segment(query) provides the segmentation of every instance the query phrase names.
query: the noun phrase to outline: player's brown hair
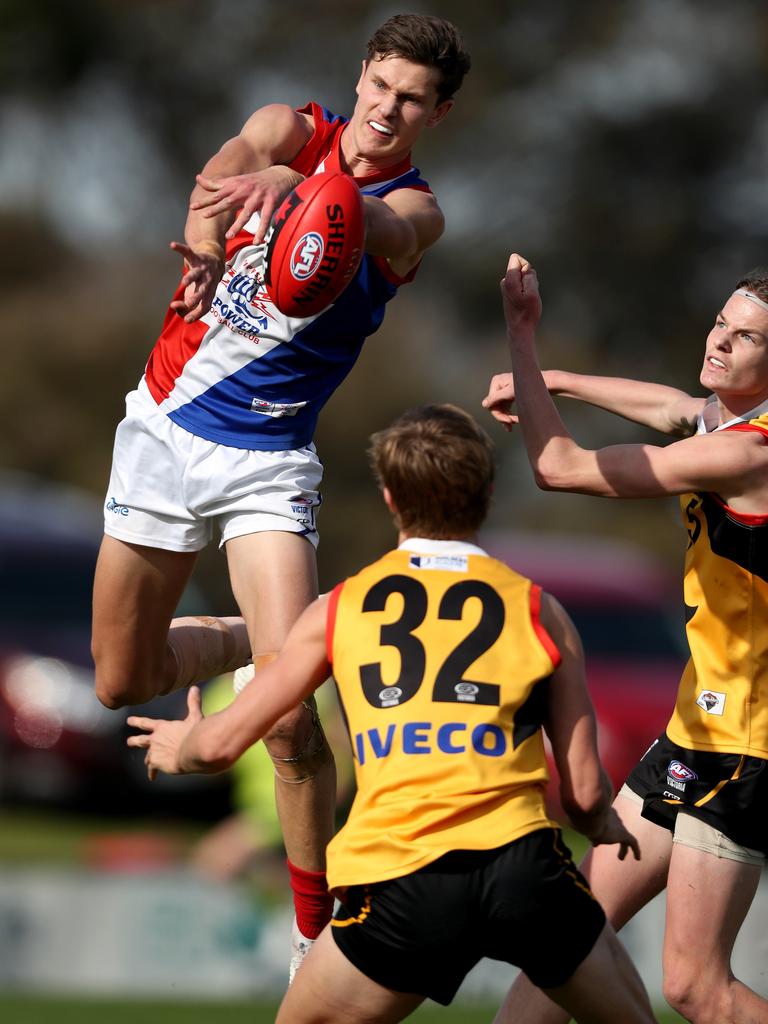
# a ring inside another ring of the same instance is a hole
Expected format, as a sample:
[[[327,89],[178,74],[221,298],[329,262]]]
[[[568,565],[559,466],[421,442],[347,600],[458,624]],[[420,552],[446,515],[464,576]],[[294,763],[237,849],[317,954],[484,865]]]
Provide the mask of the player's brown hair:
[[[369,456],[378,484],[389,491],[397,510],[396,526],[411,536],[438,539],[461,539],[475,533],[487,516],[495,472],[493,445],[488,435],[467,412],[451,404],[435,404],[415,408],[403,414],[387,428],[372,435]]]
[[[458,31],[452,23],[439,17],[414,14],[400,14],[392,17],[379,27],[368,42],[367,49],[368,60],[390,56],[399,56],[414,63],[437,68],[441,74],[441,83],[438,89],[438,103],[450,99],[460,87],[464,77],[470,69],[471,61]]]
[[[751,269],[737,284],[736,288],[741,288],[746,289],[752,292],[763,301],[768,303],[768,267],[762,266]]]

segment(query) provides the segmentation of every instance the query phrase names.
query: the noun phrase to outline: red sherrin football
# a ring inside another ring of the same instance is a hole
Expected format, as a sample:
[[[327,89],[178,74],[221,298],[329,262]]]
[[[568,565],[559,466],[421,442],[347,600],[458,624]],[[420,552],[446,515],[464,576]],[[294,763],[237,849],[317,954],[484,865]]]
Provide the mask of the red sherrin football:
[[[365,221],[362,196],[352,177],[341,173],[324,173],[309,176],[291,192],[276,211],[266,240],[265,287],[275,306],[285,315],[293,317],[310,317],[322,312],[335,301],[352,279],[360,263],[364,249]]]

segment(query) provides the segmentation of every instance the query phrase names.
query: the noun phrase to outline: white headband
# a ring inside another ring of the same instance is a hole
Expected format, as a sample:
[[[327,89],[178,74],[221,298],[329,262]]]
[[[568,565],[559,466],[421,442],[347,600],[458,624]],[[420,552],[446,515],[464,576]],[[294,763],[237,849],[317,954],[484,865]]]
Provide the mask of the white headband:
[[[767,311],[768,311],[768,304],[752,292],[746,289],[738,289],[732,294],[744,296]]]

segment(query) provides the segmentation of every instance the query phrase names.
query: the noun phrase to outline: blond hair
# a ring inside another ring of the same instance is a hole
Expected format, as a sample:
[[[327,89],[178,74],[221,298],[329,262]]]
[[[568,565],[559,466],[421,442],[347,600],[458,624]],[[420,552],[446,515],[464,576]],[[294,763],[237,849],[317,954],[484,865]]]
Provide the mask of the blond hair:
[[[474,534],[487,516],[495,470],[492,441],[469,413],[449,403],[416,407],[402,415],[387,428],[372,435],[369,456],[379,486],[388,490],[396,509],[395,520],[399,529],[410,536],[439,539],[460,538]]]

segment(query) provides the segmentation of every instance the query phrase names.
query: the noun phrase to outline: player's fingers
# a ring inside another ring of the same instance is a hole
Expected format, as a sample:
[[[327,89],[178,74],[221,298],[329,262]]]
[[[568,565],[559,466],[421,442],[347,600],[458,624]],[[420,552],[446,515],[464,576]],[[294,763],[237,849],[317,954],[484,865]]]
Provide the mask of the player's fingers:
[[[184,259],[187,269],[194,260],[196,255],[192,249],[187,245],[183,243],[172,241],[169,246],[172,250],[180,255]]]
[[[137,735],[129,736],[126,741],[127,746],[137,748],[146,748],[150,745],[151,737],[149,734],[141,734]]]
[[[188,691],[187,702],[188,713],[191,717],[202,718],[201,693],[199,686],[191,686]]]
[[[518,270],[522,268],[523,264],[527,262],[518,253],[512,253],[509,257],[507,266],[507,270]]]
[[[490,411],[494,419],[503,424],[507,424],[511,422],[511,414],[502,407],[493,407]]]
[[[217,192],[221,187],[222,182],[218,179],[213,179],[197,173],[195,180],[201,187],[208,191]]]
[[[148,765],[148,780],[151,782],[155,780],[159,771],[155,768]]]
[[[139,716],[129,716],[127,719],[127,724],[131,727],[142,729],[148,732],[153,732],[159,720],[155,720],[151,718]]]
[[[207,303],[204,299],[197,302],[195,306],[191,308],[185,317],[185,322],[192,323],[199,319],[210,309],[210,302]]]
[[[226,238],[234,238],[240,230],[242,230],[251,217],[258,206],[258,200],[250,198],[246,201],[230,227],[226,233]],[[259,243],[263,237],[263,232],[261,226],[264,222],[264,215],[262,209],[259,231],[254,234],[254,242]]]

